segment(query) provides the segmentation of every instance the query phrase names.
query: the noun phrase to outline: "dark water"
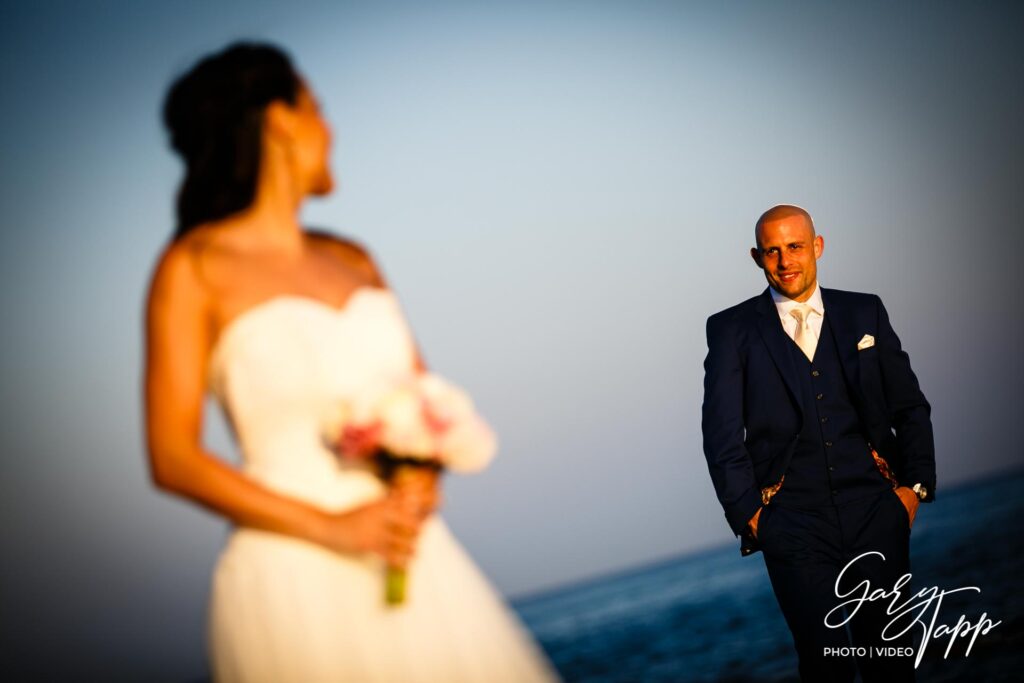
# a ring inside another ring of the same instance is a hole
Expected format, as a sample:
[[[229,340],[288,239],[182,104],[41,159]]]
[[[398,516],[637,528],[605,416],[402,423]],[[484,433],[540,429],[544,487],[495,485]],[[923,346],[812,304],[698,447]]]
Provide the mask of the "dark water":
[[[741,558],[737,543],[518,601],[513,604],[567,681],[609,682],[666,681],[796,681],[797,661],[790,634],[772,592],[761,553]],[[972,634],[956,639],[945,659],[949,636],[930,638],[917,673],[918,681],[1024,681],[1024,599],[1018,585],[1024,574],[1024,536],[1019,528],[1024,522],[1024,469],[952,489],[939,489],[935,503],[920,506],[911,534],[911,582],[903,600],[926,586],[946,590],[975,585],[982,592],[962,591],[943,598],[936,623],[954,626],[962,614],[972,625],[984,614],[999,625],[976,638],[969,655],[965,655]],[[915,634],[915,654],[922,645],[922,628]]]

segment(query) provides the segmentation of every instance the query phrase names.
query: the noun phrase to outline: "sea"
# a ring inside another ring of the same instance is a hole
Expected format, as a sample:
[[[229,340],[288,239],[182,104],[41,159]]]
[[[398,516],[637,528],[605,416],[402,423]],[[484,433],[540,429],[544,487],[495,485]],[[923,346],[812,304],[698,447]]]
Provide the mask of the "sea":
[[[767,682],[798,681],[796,651],[772,590],[761,553],[742,557],[738,541],[616,574],[513,600],[512,604],[567,682]],[[923,589],[934,588],[935,598],[921,616],[921,624],[935,624],[929,636],[923,626],[915,629],[915,655],[925,647],[916,675],[919,682],[972,681],[1024,681],[1024,597],[1019,584],[1024,576],[1024,469],[1019,469],[947,489],[939,487],[935,501],[920,507],[911,531],[911,581],[901,603]],[[956,636],[936,636],[940,624],[961,629]],[[939,593],[963,587],[977,588],[938,597]]]

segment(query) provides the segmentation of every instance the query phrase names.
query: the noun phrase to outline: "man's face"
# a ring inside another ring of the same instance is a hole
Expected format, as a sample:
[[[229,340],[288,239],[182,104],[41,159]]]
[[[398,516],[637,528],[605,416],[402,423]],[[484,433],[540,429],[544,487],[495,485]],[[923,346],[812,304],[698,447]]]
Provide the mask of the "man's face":
[[[816,261],[823,252],[823,239],[820,235],[814,236],[811,224],[800,214],[763,223],[757,233],[758,248],[751,248],[751,254],[758,266],[762,268],[769,286],[784,296],[797,301],[806,301],[814,292],[816,281]]]

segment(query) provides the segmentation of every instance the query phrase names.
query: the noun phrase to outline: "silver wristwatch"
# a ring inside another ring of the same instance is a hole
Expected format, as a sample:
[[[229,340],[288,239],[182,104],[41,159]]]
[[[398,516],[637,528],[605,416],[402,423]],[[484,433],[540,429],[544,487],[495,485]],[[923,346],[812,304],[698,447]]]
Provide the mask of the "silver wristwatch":
[[[918,499],[923,501],[927,496],[927,489],[922,483],[917,483],[913,485],[911,490],[917,495]]]

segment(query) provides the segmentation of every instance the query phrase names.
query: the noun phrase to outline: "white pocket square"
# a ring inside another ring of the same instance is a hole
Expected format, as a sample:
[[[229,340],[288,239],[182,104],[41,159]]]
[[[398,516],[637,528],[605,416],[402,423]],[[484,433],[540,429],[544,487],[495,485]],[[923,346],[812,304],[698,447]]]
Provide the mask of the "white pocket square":
[[[862,350],[874,346],[875,342],[874,337],[870,335],[865,334],[860,340],[857,344],[857,350]]]

